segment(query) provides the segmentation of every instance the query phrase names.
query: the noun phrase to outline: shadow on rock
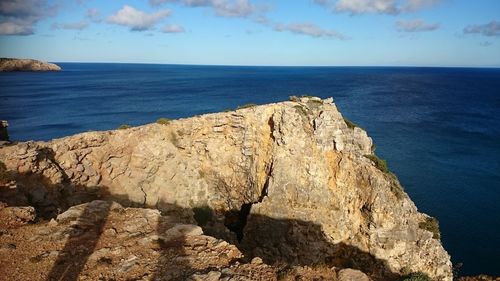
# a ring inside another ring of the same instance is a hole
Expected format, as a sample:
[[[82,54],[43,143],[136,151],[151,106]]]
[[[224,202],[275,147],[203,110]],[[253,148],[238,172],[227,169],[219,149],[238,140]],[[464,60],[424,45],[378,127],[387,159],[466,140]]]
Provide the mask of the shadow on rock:
[[[60,252],[56,261],[47,278],[48,281],[61,280],[71,281],[72,280],[77,280],[85,265],[89,257],[94,251],[104,228],[105,223],[112,204],[111,202],[99,201],[93,201],[81,208],[73,208],[58,216],[58,221],[62,222],[74,219],[75,217],[79,217],[69,229],[67,241],[64,247]]]
[[[399,276],[390,270],[385,261],[379,259],[355,247],[342,243],[332,243],[324,233],[321,226],[312,222],[289,219],[277,219],[264,216],[251,214],[251,207],[246,204],[238,211],[222,212],[206,206],[192,209],[179,207],[174,204],[159,202],[156,207],[163,213],[157,221],[155,234],[138,232],[140,237],[150,242],[150,248],[156,252],[155,259],[148,262],[157,262],[145,275],[155,280],[184,280],[200,274],[202,279],[208,274],[220,276],[243,276],[251,279],[255,267],[244,267],[255,257],[260,257],[268,264],[273,265],[280,270],[285,271],[295,266],[350,268],[359,269],[375,280],[393,280]],[[104,230],[107,218],[112,207],[110,202],[91,200],[102,199],[118,202],[126,207],[145,207],[132,202],[125,196],[112,196],[104,185],[91,187],[71,184],[66,176],[59,185],[51,185],[40,175],[28,175],[18,174],[13,177],[19,184],[18,192],[25,195],[28,202],[38,208],[36,212],[50,218],[59,212],[58,221],[78,217],[68,229],[66,242],[46,280],[77,280],[84,269],[90,255],[94,252]],[[91,201],[80,209],[71,208],[69,212],[61,213],[70,206]],[[50,160],[52,156],[49,150],[43,156]],[[273,271],[265,269],[263,274],[269,274]],[[37,196],[37,189],[42,189]],[[241,267],[233,267],[236,263]],[[238,248],[225,241],[235,244]]]

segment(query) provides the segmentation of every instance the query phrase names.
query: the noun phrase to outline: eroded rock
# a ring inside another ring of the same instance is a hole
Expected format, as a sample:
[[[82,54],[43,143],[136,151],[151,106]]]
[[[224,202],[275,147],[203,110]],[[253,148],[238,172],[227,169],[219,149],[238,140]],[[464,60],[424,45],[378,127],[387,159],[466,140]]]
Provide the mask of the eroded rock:
[[[296,101],[257,106],[226,113],[218,113],[171,121],[167,124],[152,124],[124,130],[84,133],[47,142],[29,142],[0,148],[0,159],[28,194],[34,186],[42,184],[48,192],[42,198],[50,198],[55,205],[64,200],[68,206],[83,200],[88,192],[98,193],[98,197],[111,198],[127,206],[146,206],[159,209],[170,217],[183,219],[184,224],[193,224],[193,214],[205,233],[239,245],[246,258],[261,257],[266,264],[284,263],[304,267],[325,264],[339,268],[349,268],[354,264],[373,279],[384,280],[398,276],[402,271],[423,272],[438,280],[452,280],[450,257],[432,233],[419,227],[419,223],[426,219],[404,192],[396,178],[382,169],[372,156],[372,141],[362,129],[347,124],[331,100],[323,101],[317,98],[302,98]],[[172,231],[171,239],[162,239],[163,234],[143,240],[143,244],[176,242],[181,232]],[[123,232],[117,228],[116,238],[127,239],[148,235],[138,229]],[[185,243],[215,244],[195,230],[195,235],[185,237]],[[176,260],[185,262],[189,260],[179,256]],[[145,225],[145,221],[136,221],[137,225]]]

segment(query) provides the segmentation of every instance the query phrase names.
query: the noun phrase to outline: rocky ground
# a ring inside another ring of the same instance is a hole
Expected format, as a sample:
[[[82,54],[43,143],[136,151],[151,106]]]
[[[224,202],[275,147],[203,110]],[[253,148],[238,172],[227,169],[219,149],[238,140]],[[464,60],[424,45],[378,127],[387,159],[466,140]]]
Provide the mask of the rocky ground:
[[[0,280],[244,280],[370,280],[365,274],[357,270],[322,267],[305,267],[271,266],[264,264],[260,257],[247,261],[238,248],[220,239],[205,235],[199,226],[182,222],[176,217],[162,215],[158,210],[138,208],[125,208],[117,203],[96,200],[89,203],[74,206],[49,221],[38,221],[34,207],[0,207]]]

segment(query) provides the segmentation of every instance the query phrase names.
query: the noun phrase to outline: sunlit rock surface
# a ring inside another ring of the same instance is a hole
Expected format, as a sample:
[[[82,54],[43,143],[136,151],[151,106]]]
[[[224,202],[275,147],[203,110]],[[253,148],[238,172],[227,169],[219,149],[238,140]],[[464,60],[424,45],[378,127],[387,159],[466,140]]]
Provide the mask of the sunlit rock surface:
[[[230,112],[210,114],[116,131],[90,132],[46,142],[28,142],[0,148],[0,160],[6,165],[11,181],[5,185],[9,192],[3,200],[11,204],[22,201],[36,208],[39,216],[52,218],[70,206],[98,198],[113,200],[127,206],[155,208],[187,225],[199,224],[205,234],[235,245],[247,262],[257,257],[270,266],[285,264],[306,271],[321,265],[336,274],[335,269],[350,268],[360,270],[374,280],[390,280],[409,272],[422,272],[437,280],[452,280],[451,261],[436,235],[420,225],[429,218],[418,211],[395,177],[372,159],[372,141],[361,128],[348,126],[332,100],[313,98],[294,98],[293,101],[250,107]],[[197,229],[185,226],[170,231],[174,238],[186,231],[201,235]],[[222,278],[215,271],[209,278]],[[209,273],[195,278],[207,279]]]

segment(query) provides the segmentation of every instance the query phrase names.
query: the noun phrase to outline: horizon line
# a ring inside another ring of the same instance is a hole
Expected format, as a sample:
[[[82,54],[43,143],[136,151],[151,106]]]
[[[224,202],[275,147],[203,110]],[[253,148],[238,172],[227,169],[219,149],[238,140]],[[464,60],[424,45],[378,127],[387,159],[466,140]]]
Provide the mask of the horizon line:
[[[357,67],[366,68],[372,67],[389,68],[393,67],[396,68],[398,67],[403,68],[481,68],[496,69],[500,68],[500,65],[473,66],[463,65],[393,65],[278,65],[254,64],[256,65],[248,64],[218,64],[176,63],[154,62],[139,62],[107,61],[57,61],[53,60],[47,62],[58,63],[70,63],[93,64],[126,64],[149,65],[161,65],[184,66],[206,66],[229,67],[293,67],[316,68],[331,68],[338,67],[353,68]]]

